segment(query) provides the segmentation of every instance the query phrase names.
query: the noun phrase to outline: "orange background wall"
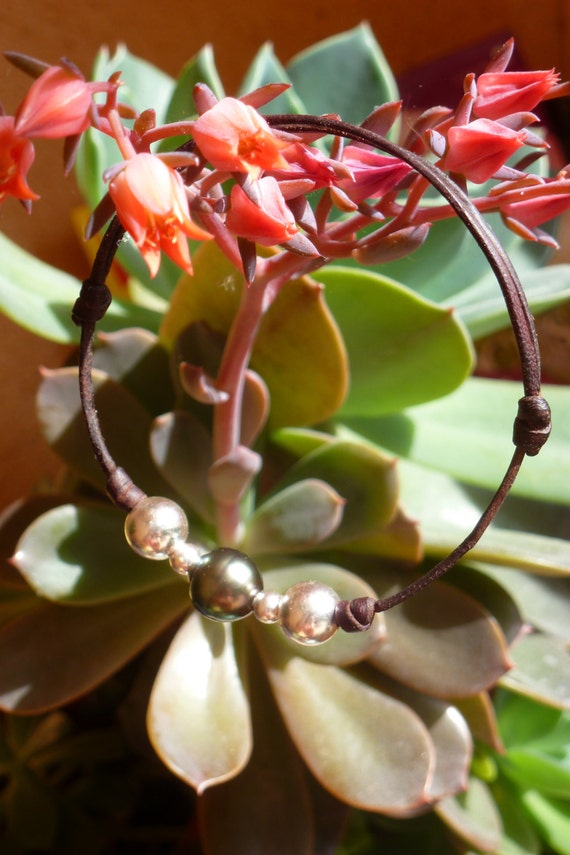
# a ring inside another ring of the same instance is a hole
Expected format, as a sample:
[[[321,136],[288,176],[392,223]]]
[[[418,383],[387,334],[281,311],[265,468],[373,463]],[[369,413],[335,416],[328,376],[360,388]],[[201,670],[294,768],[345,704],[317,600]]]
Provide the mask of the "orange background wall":
[[[570,1],[562,0],[439,0],[398,2],[383,0],[284,0],[210,0],[200,3],[188,0],[50,0],[0,0],[0,50],[16,50],[53,62],[66,55],[88,73],[98,46],[125,42],[129,49],[175,75],[185,61],[207,42],[213,43],[219,68],[228,90],[238,83],[257,47],[270,40],[283,61],[315,41],[368,19],[396,75],[494,35],[513,34],[520,54],[530,68],[558,68],[566,79],[570,76]],[[37,364],[60,364],[65,351],[20,331],[0,317],[0,379],[3,403],[0,409],[0,508],[27,488],[44,472],[52,470],[55,463],[43,446],[34,419],[33,396],[38,383]],[[60,146],[49,143],[41,145],[31,184],[42,196],[31,219],[11,199],[0,210],[0,230],[43,258],[81,275],[84,271],[83,260],[67,221],[68,210],[79,200],[72,181],[61,182]],[[0,60],[0,98],[8,112],[13,111],[27,86],[23,75]]]

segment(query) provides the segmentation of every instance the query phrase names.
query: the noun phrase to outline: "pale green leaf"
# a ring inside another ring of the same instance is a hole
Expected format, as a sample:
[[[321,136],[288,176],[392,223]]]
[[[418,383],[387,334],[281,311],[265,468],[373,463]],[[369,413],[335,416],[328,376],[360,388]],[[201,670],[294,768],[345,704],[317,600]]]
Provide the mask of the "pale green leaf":
[[[320,544],[336,530],[342,518],[344,501],[329,485],[319,479],[305,479],[294,484],[273,495],[256,510],[248,519],[243,549],[250,554],[284,553],[297,551]]]
[[[323,445],[299,460],[290,468],[278,486],[278,490],[308,478],[320,479],[330,485],[344,501],[342,520],[327,542],[327,546],[349,543],[376,532],[391,521],[397,509],[398,483],[395,461],[367,446],[347,441],[338,440],[332,443]]]
[[[18,325],[46,339],[65,344],[74,343],[79,340],[79,329],[71,319],[71,311],[80,291],[81,284],[75,277],[47,264],[21,248],[5,236],[0,233],[0,254],[2,258],[2,266],[0,272],[0,310]],[[158,323],[158,317],[155,312],[115,299],[100,324],[102,330],[112,331],[129,324],[156,330]]]
[[[264,380],[269,390],[271,403],[268,426],[274,428],[286,425],[314,423],[328,418],[341,404],[347,389],[348,379],[345,349],[335,321],[325,303],[321,288],[311,279],[305,277],[287,282],[281,289],[277,297],[261,320],[251,359],[251,366]],[[202,245],[194,255],[194,276],[180,279],[161,327],[161,339],[171,348],[180,334],[192,324],[203,322],[215,333],[227,336],[239,306],[243,284],[241,277],[212,241]]]
[[[258,51],[248,69],[239,89],[239,94],[243,95],[263,86],[275,83],[292,83],[285,69],[275,54],[272,43],[266,42]],[[265,113],[279,114],[280,113],[293,114],[307,113],[306,108],[295,89],[289,89],[270,102],[260,112]]]
[[[511,652],[515,667],[501,678],[501,685],[515,692],[525,695],[542,703],[559,708],[570,709],[570,653],[568,643],[558,638],[541,633],[534,633],[521,639]]]
[[[512,437],[513,422],[517,412],[517,401],[524,394],[521,386],[515,382],[471,378],[449,396],[383,419],[343,418],[343,422],[358,434],[386,449],[431,468],[443,471],[466,483],[495,490],[500,482],[513,452]],[[570,388],[557,386],[544,386],[543,393],[552,408],[553,432],[547,443],[537,456],[525,461],[513,489],[513,494],[570,505],[570,479],[566,476],[570,468]]]
[[[463,842],[476,849],[494,853],[499,845],[503,829],[500,815],[498,811],[489,788],[484,782],[472,777],[469,782],[468,788],[464,794],[445,799],[435,807],[435,811],[446,824]]]
[[[428,789],[435,760],[433,744],[423,723],[406,705],[379,691],[371,682],[359,679],[357,674],[331,666],[316,664],[273,648],[267,652],[270,681],[278,704],[294,742],[313,775],[338,798],[355,807],[398,816],[425,806],[429,800]]]
[[[559,637],[570,643],[570,578],[552,578],[534,575],[509,568],[483,565],[483,572],[494,579],[506,589],[517,604],[525,620],[540,630]]]
[[[17,545],[13,562],[39,596],[71,605],[99,604],[143,593],[172,583],[176,578],[166,562],[145,561],[135,554],[126,543],[123,530],[124,515],[109,505],[88,505],[64,504],[39,516],[23,533]]]
[[[538,828],[543,839],[558,855],[570,855],[570,806],[568,800],[548,798],[533,789],[529,789],[521,795],[521,799],[527,811]]]
[[[387,637],[384,643],[376,647],[369,657],[370,662],[381,671],[421,692],[443,698],[453,698],[473,695],[490,686],[510,667],[510,661],[504,638],[496,622],[474,599],[444,583],[438,581],[411,599],[385,613]],[[382,596],[394,593],[413,579],[407,573],[383,570],[369,577]]]
[[[325,113],[338,113],[347,122],[361,123],[377,105],[389,101],[398,100],[399,95],[394,77],[369,25],[363,22],[353,29],[328,38],[297,54],[286,66],[296,92],[309,112],[317,115]]]
[[[348,352],[351,380],[349,393],[339,413],[342,418],[385,415],[448,394],[463,382],[471,371],[473,359],[470,340],[461,324],[451,311],[440,307],[394,281],[370,272],[334,266],[316,272],[315,277],[325,285],[325,298],[339,326]]]
[[[178,631],[161,664],[151,695],[147,719],[149,734],[154,747],[165,764],[178,776],[202,793],[210,785],[229,780],[240,772],[249,759],[252,743],[249,703],[242,680],[241,670],[232,639],[232,630],[228,624],[209,621],[194,611]]]
[[[194,511],[204,520],[212,522],[215,516],[213,500],[208,487],[208,474],[212,461],[212,449],[211,438],[205,426],[191,413],[182,411],[160,415],[153,423],[150,434],[150,448],[154,462],[165,479]]]

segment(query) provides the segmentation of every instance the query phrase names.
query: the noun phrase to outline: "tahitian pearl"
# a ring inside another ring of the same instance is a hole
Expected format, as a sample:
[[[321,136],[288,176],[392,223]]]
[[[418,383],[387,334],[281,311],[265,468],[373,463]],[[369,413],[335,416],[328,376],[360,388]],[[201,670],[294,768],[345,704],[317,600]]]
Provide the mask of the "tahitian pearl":
[[[219,548],[203,556],[190,577],[190,596],[196,609],[208,618],[224,621],[233,621],[247,616],[252,612],[254,598],[263,589],[263,581],[255,564],[244,553],[228,548]]]
[[[335,633],[337,626],[334,620],[335,611],[339,598],[335,591],[320,582],[312,581],[296,583],[286,591],[282,599],[280,609],[280,618],[281,626],[285,634],[301,644],[310,645],[316,645],[325,642]]]
[[[128,514],[125,523],[125,535],[129,544],[135,552],[144,557],[157,560],[166,559],[174,545],[188,536],[188,524],[186,516],[178,504],[166,498],[156,497],[145,497]]]

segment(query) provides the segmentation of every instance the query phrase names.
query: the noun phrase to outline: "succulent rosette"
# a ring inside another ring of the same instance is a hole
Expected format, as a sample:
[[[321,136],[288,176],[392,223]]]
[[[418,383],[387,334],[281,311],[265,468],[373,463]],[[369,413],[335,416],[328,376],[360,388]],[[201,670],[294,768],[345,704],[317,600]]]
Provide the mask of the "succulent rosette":
[[[375,620],[367,633],[337,633],[323,645],[301,646],[276,627],[253,620],[213,623],[191,606],[187,581],[162,561],[144,561],[124,541],[124,513],[111,506],[85,430],[74,367],[44,369],[36,405],[45,438],[65,464],[57,487],[24,500],[4,514],[0,537],[5,562],[0,574],[0,704],[5,713],[4,754],[24,758],[28,774],[42,780],[41,751],[66,745],[68,709],[133,668],[127,694],[117,704],[124,733],[136,741],[144,716],[151,744],[168,769],[197,792],[201,840],[207,853],[321,853],[335,851],[349,823],[349,837],[367,850],[401,830],[392,851],[412,852],[427,827],[440,852],[536,853],[543,818],[555,816],[544,838],[561,854],[570,788],[565,739],[570,692],[567,615],[570,548],[567,537],[570,398],[565,387],[547,389],[560,429],[549,446],[522,471],[515,497],[477,547],[448,577]],[[268,591],[284,592],[297,582],[324,582],[343,599],[385,596],[403,587],[452,548],[477,520],[508,459],[513,406],[520,394],[516,383],[472,377],[475,341],[507,323],[478,250],[463,243],[462,227],[455,220],[438,222],[415,255],[364,271],[350,258],[285,283],[260,322],[244,379],[240,454],[229,460],[216,458],[212,414],[224,392],[213,384],[241,304],[243,279],[216,240],[179,251],[185,275],[164,259],[148,271],[130,242],[119,249],[121,287],[98,337],[93,373],[97,409],[111,453],[149,495],[170,497],[187,513],[192,541],[211,549],[219,545],[217,506],[229,497],[239,505],[241,525],[235,545],[256,562]],[[296,89],[279,94],[289,110],[367,115],[377,99],[396,101],[395,83],[368,29],[362,26],[298,57],[284,70],[266,47],[259,53],[244,83],[244,91],[291,78]],[[34,278],[47,284],[12,297],[11,313],[48,338],[73,343],[76,333],[60,309],[72,301],[79,284],[10,246],[9,295]],[[189,84],[204,79],[227,108],[209,51],[204,50],[174,82],[129,55],[99,58],[95,79],[112,76],[115,63],[132,74],[132,93],[151,87],[166,121],[185,111]],[[567,265],[541,270],[545,249],[527,250],[521,236],[499,224],[500,233],[520,265],[533,307],[541,309],[568,297]],[[231,169],[244,158],[257,177],[261,154],[238,147],[242,127],[264,134],[262,154],[280,169],[286,145],[271,140],[265,123],[244,104],[237,123],[234,161],[201,126],[216,169]],[[275,177],[261,178],[276,216],[261,221],[243,187],[234,184],[235,215],[248,239],[262,243],[285,209]],[[100,175],[110,168],[106,143],[90,135],[79,154],[78,177],[92,208],[101,194]],[[392,192],[393,168],[355,148],[349,158],[381,194]],[[16,820],[30,788],[6,762],[10,799],[5,812],[12,837],[28,834]],[[355,83],[344,88],[343,103],[323,106],[332,62],[349,55]],[[61,840],[56,818],[63,809],[47,799],[41,845]],[[176,221],[176,241],[202,236],[185,211]],[[517,703],[533,723],[533,733],[511,733]],[[93,748],[117,763],[124,746],[93,739]],[[310,166],[324,187],[330,176],[317,154]],[[267,242],[294,240],[298,228],[287,206],[290,229]],[[374,263],[387,249],[379,244],[360,253]],[[542,774],[535,798],[525,786],[538,768]],[[36,724],[23,734],[14,723],[27,716]],[[501,136],[522,144],[526,133],[519,129]],[[347,207],[364,204],[360,194],[347,192]],[[557,81],[533,83],[542,96]],[[147,222],[139,245],[151,239]],[[511,98],[511,80],[500,78]],[[89,763],[80,772],[91,783]]]

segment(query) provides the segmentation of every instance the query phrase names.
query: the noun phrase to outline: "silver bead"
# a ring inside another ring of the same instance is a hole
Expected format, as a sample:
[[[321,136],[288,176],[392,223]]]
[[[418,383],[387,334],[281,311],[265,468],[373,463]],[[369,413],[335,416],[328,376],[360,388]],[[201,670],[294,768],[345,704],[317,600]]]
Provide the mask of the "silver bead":
[[[220,548],[203,556],[199,564],[190,577],[190,596],[196,609],[209,618],[224,621],[233,621],[249,615],[253,609],[253,600],[263,586],[262,578],[255,564],[243,553],[227,548]]]
[[[260,591],[255,597],[253,603],[253,609],[255,617],[261,622],[266,623],[274,623],[279,621],[280,617],[280,610],[282,595],[278,593],[269,591]]]
[[[125,522],[125,536],[132,549],[143,557],[158,560],[167,558],[172,548],[180,540],[184,541],[188,535],[188,522],[183,510],[174,502],[166,498],[156,497],[145,497],[129,513]]]
[[[340,597],[329,587],[316,581],[306,581],[294,585],[287,590],[282,599],[280,611],[281,626],[285,634],[301,644],[310,645],[317,645],[327,640],[335,633],[337,626],[334,621],[335,609]]]
[[[203,551],[199,549],[197,545],[188,541],[181,540],[174,543],[168,553],[168,560],[173,570],[180,575],[189,575],[199,565],[202,557]]]

